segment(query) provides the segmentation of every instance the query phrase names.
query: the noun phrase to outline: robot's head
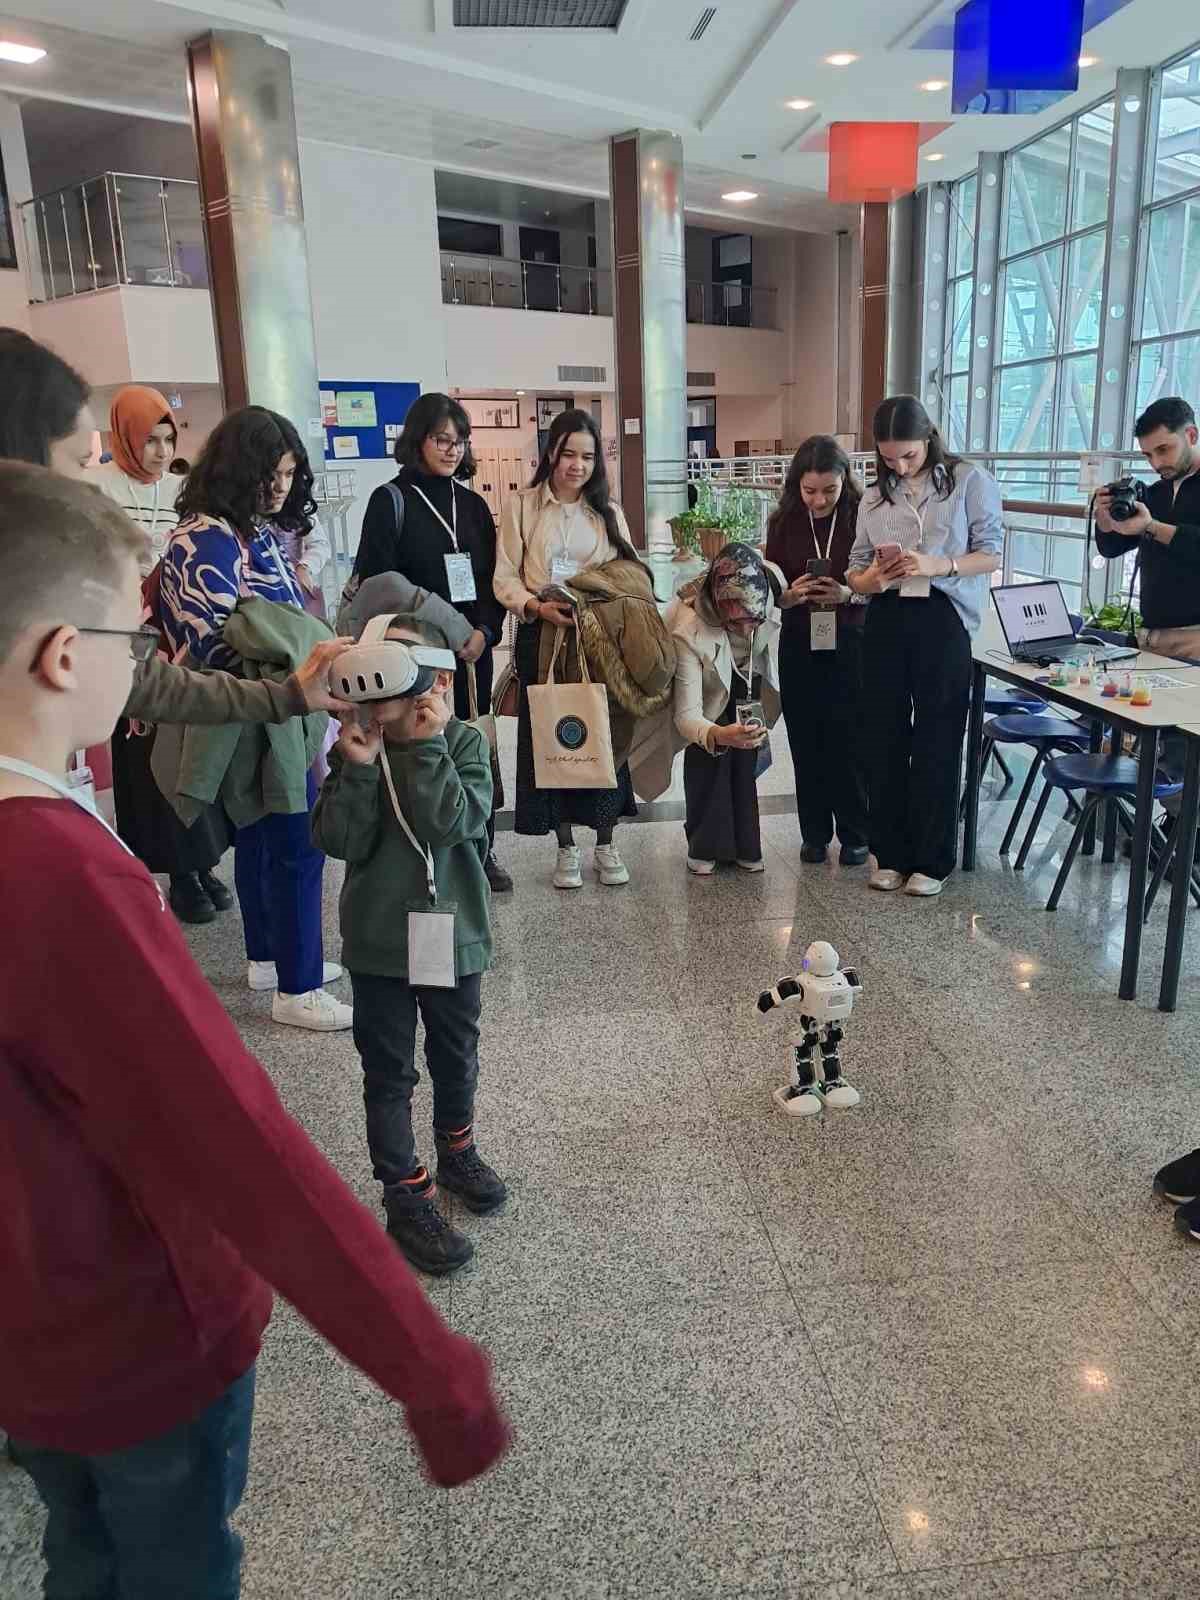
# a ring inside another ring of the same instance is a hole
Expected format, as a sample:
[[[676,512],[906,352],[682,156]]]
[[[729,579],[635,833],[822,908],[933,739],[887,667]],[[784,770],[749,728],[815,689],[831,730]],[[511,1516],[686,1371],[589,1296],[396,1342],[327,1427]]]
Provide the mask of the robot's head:
[[[818,977],[829,977],[838,971],[839,955],[832,945],[825,941],[816,941],[810,945],[806,951],[802,969]]]

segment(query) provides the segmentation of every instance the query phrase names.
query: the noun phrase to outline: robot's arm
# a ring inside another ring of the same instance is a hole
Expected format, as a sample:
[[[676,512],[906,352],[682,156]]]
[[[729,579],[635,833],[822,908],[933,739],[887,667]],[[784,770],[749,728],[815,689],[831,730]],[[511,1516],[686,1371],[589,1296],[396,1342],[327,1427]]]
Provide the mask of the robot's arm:
[[[757,1002],[757,1009],[764,1015],[779,1006],[804,999],[804,984],[796,977],[784,978],[771,990],[761,993]]]
[[[857,990],[862,990],[862,983],[860,975],[856,969],[850,968],[842,968],[842,973],[851,988]]]

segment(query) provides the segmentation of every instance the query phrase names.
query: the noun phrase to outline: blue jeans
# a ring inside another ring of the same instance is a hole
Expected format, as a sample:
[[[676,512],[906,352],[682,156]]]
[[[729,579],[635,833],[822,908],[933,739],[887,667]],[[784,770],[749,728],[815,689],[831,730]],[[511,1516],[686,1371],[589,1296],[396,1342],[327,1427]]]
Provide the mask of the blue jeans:
[[[235,885],[242,917],[247,956],[250,961],[276,962],[281,994],[302,994],[322,987],[323,961],[322,934],[322,880],[325,857],[311,842],[311,811],[316,799],[316,784],[310,773],[308,781],[309,812],[292,815],[268,815],[255,824],[237,830],[235,845]]]
[[[228,1521],[241,1500],[247,1477],[255,1378],[254,1367],[195,1419],[151,1440],[114,1452],[89,1456],[13,1443],[14,1458],[30,1475],[48,1512],[43,1548],[47,1569],[43,1592],[46,1600],[238,1600],[242,1543]]]

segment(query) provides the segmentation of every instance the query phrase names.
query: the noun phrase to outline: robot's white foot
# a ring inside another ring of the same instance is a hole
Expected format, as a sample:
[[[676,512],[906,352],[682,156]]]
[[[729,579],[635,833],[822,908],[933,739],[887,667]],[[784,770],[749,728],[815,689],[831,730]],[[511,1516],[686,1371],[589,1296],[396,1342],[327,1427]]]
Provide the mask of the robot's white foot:
[[[795,1095],[790,1085],[785,1085],[773,1091],[773,1097],[777,1110],[790,1118],[804,1118],[819,1114],[822,1109],[822,1101],[820,1096],[812,1090]]]
[[[835,1109],[849,1109],[859,1105],[861,1100],[859,1092],[843,1080],[837,1082],[835,1086],[823,1090],[823,1097],[827,1105]]]

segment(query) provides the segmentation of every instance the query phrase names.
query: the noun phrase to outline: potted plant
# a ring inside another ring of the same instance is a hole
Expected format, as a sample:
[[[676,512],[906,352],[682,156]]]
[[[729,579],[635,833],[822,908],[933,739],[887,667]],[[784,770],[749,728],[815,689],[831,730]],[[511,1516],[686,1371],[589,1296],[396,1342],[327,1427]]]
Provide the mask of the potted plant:
[[[685,560],[698,554],[706,563],[712,561],[724,546],[736,541],[758,544],[759,518],[758,497],[754,490],[745,486],[730,485],[719,496],[709,481],[701,481],[695,507],[669,521],[676,544],[676,560]]]

